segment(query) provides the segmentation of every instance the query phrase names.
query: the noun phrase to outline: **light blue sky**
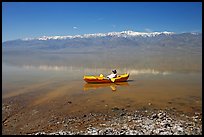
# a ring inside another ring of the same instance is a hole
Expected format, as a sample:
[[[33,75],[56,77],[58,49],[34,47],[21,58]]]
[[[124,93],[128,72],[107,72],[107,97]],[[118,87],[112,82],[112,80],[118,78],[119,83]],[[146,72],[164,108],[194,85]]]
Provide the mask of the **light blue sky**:
[[[188,32],[202,32],[202,3],[200,2],[128,2],[70,2],[3,2],[2,5],[2,41],[12,40],[22,38],[46,36],[61,35],[73,35],[80,34],[119,31],[129,30],[146,32],[151,31],[172,31],[177,33]]]

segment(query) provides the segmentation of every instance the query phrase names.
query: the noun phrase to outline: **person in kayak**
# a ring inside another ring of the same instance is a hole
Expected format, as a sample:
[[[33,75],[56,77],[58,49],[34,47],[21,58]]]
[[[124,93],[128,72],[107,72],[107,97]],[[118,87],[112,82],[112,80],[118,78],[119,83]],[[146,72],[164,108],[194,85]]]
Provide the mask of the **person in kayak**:
[[[115,70],[111,71],[114,72],[106,77],[109,79],[118,77],[117,76],[117,71]]]

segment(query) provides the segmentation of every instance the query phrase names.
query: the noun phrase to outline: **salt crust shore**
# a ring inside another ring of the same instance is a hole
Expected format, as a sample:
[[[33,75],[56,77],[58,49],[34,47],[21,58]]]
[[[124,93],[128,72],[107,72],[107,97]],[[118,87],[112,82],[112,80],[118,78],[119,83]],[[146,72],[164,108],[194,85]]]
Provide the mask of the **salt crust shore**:
[[[110,116],[106,114],[99,114],[91,113],[88,115],[86,115],[82,118],[74,118],[67,121],[57,122],[64,125],[64,127],[67,127],[67,130],[61,130],[54,132],[35,132],[28,135],[202,135],[202,113],[195,112],[194,116],[190,116],[176,112],[177,111],[165,110],[136,110],[132,112],[126,112],[126,110],[115,107],[116,108],[112,108],[112,112],[116,114],[114,116]],[[80,129],[80,123],[82,124],[86,123],[90,123],[84,129]],[[105,120],[104,122],[100,122],[99,118]],[[91,123],[95,120],[99,122],[93,122],[96,124]],[[75,124],[78,123],[78,126]]]

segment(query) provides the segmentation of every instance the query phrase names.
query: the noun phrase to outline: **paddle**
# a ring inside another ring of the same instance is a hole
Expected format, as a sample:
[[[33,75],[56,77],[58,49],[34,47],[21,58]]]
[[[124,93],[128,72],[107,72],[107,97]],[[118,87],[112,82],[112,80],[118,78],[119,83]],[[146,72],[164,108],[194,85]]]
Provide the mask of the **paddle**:
[[[115,78],[110,78],[111,82],[115,82]]]

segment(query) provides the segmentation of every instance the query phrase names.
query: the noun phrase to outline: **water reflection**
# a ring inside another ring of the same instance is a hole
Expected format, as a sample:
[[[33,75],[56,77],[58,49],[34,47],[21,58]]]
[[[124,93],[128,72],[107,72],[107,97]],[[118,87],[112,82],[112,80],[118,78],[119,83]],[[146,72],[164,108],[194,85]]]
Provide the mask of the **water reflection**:
[[[84,74],[88,74],[93,73],[97,74],[110,72],[111,68],[86,68],[82,67],[68,66],[49,65],[41,65],[37,66],[33,65],[24,65],[21,67],[29,70],[34,69],[45,71],[67,71],[74,72],[72,71],[84,72]],[[172,74],[168,71],[160,71],[153,69],[147,68],[149,69],[137,69],[131,68],[133,69],[127,68],[121,68],[116,70],[118,70],[118,72],[125,73],[130,73],[132,75],[148,74],[157,75],[167,75]]]
[[[97,84],[93,83],[95,84],[90,83],[86,83],[83,88],[85,90],[83,91],[92,90],[97,90],[95,89],[110,87],[112,91],[116,91],[117,89],[117,87],[124,86],[129,86],[128,82],[118,82],[116,83],[103,83]]]

